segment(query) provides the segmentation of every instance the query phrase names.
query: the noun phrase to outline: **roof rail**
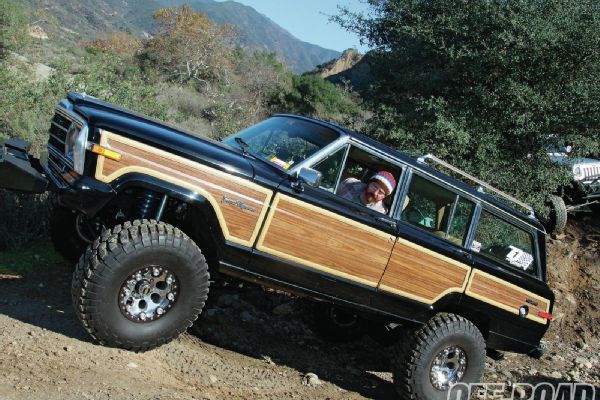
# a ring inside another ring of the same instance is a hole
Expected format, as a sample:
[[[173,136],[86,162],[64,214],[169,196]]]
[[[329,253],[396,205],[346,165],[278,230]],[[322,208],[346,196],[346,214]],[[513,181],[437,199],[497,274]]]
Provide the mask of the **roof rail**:
[[[508,201],[516,204],[528,211],[531,217],[536,217],[533,208],[527,204],[504,192],[479,179],[431,154],[427,154],[418,158],[417,161],[421,163],[425,163],[430,160],[478,184],[479,186],[477,190],[481,192],[485,193],[485,189],[499,196]]]

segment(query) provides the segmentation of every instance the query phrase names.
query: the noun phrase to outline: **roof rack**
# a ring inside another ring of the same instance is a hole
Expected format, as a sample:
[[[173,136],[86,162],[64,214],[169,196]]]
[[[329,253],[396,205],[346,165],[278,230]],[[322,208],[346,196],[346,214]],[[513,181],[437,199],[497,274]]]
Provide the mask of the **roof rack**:
[[[516,204],[528,211],[530,216],[534,218],[534,211],[532,207],[525,203],[506,193],[495,188],[489,184],[450,164],[441,159],[438,158],[431,154],[427,154],[418,158],[417,161],[421,163],[425,163],[430,160],[462,176],[474,182],[480,186],[476,189],[484,194],[486,190],[490,191],[508,201]]]

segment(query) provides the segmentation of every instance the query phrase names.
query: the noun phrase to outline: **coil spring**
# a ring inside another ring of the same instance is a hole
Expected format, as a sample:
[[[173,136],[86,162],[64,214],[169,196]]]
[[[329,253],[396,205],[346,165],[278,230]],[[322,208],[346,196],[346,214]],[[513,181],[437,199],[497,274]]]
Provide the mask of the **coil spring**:
[[[137,204],[135,215],[135,219],[147,219],[155,217],[157,207],[162,197],[157,193],[149,190],[142,192],[138,199],[140,200]]]

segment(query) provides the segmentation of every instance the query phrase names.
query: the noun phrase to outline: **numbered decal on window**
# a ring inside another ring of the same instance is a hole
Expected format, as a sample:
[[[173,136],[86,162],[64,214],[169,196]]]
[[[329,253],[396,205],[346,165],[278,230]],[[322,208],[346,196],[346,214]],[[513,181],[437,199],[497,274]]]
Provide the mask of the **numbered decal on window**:
[[[506,255],[506,259],[510,264],[525,270],[529,269],[534,259],[532,255],[514,246],[510,245],[510,252]]]

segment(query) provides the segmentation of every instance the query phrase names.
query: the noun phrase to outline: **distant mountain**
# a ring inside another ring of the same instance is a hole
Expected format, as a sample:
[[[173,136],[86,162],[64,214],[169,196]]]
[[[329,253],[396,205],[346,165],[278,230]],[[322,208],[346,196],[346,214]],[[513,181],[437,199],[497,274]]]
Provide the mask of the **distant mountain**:
[[[93,36],[101,32],[120,30],[126,30],[138,35],[153,31],[152,12],[160,8],[178,6],[189,3],[195,10],[205,12],[209,18],[219,24],[228,23],[237,30],[239,44],[250,49],[254,48],[277,53],[296,74],[311,70],[316,66],[339,56],[339,52],[301,41],[264,15],[249,7],[233,1],[217,2],[213,0],[44,0],[23,0],[33,9],[43,9],[48,14],[56,18],[62,27],[76,32],[85,37]]]

